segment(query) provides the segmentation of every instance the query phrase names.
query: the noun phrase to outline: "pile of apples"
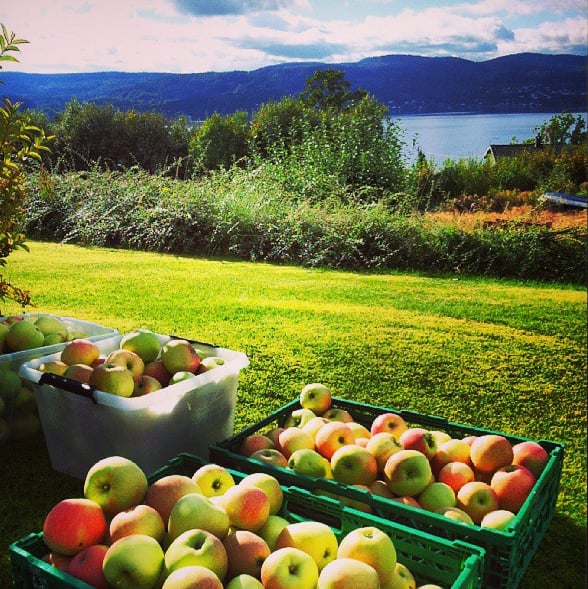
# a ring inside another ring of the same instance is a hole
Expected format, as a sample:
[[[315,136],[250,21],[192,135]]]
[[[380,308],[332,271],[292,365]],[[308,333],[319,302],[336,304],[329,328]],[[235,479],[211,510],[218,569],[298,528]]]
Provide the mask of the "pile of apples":
[[[240,454],[305,475],[330,479],[397,502],[438,513],[465,524],[505,530],[513,521],[549,460],[549,454],[538,442],[522,441],[513,445],[504,435],[486,434],[455,438],[446,433],[407,424],[401,415],[389,411],[374,418],[369,428],[355,421],[348,411],[332,406],[332,395],[327,387],[319,383],[305,385],[300,394],[300,408],[291,412],[281,426],[250,434],[242,440],[239,450]],[[368,503],[338,497],[343,502],[356,508],[371,511]]]
[[[192,475],[169,474],[149,484],[145,474],[134,462],[119,456],[110,456],[95,463],[86,473],[83,497],[64,499],[53,506],[44,519],[43,538],[49,552],[43,557],[46,562],[98,589],[223,589],[386,589],[415,589],[416,584],[410,569],[398,562],[393,540],[384,532],[373,525],[355,529],[338,539],[331,527],[320,521],[307,520],[291,522],[281,515],[284,492],[277,479],[266,473],[247,474],[237,480],[230,471],[214,463],[198,466]],[[436,585],[422,585],[421,589],[441,589]]]
[[[224,364],[224,359],[218,356],[206,355],[204,351],[196,349],[192,343],[184,339],[172,339],[162,344],[157,334],[145,329],[138,329],[121,336],[119,347],[104,355],[95,343],[85,338],[74,339],[65,346],[57,360],[48,360],[39,366],[39,371],[53,373],[82,383],[89,384],[102,391],[123,397],[139,397],[182,381]]]

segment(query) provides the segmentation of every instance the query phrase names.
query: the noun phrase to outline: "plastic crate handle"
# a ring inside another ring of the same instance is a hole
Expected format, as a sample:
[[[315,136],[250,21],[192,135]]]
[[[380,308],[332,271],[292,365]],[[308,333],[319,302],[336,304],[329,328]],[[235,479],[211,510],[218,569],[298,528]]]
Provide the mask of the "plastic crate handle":
[[[91,385],[77,381],[52,373],[44,372],[39,379],[39,384],[45,384],[53,386],[92,400],[95,403],[97,403],[96,398],[94,393],[96,389]]]

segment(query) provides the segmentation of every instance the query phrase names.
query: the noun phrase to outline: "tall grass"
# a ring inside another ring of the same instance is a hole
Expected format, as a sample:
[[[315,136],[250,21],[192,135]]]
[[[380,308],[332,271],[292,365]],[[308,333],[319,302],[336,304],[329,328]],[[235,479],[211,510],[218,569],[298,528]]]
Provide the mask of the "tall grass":
[[[43,174],[29,177],[31,197],[28,208],[26,232],[30,237],[90,245],[122,247],[151,251],[222,256],[240,259],[298,264],[307,267],[324,267],[357,270],[403,270],[579,283],[586,281],[586,232],[581,230],[552,231],[540,226],[512,225],[504,230],[490,231],[481,226],[468,230],[425,221],[424,215],[398,207],[410,199],[405,195],[359,204],[348,193],[348,188],[335,181],[329,185],[330,196],[317,202],[300,196],[301,175],[295,180],[282,168],[268,163],[253,170],[236,168],[211,174],[201,180],[179,181],[134,170],[56,175]],[[312,182],[314,177],[309,171],[306,181]]]
[[[535,439],[549,439],[565,444],[564,468],[556,516],[519,589],[583,587],[586,570],[586,288],[461,277],[425,276],[414,274],[353,272],[213,259],[31,241],[31,252],[16,252],[9,262],[11,277],[30,288],[39,311],[74,317],[125,331],[141,327],[215,343],[247,353],[251,365],[241,373],[236,413],[236,430],[248,426],[296,397],[306,382],[324,382],[338,396],[357,401],[441,416],[453,421]],[[0,448],[2,475],[0,479],[0,538],[2,542],[0,586],[9,586],[7,544],[41,527],[44,515],[58,499],[81,494],[81,483],[52,471],[43,439]],[[7,315],[21,309],[8,307],[1,310]]]

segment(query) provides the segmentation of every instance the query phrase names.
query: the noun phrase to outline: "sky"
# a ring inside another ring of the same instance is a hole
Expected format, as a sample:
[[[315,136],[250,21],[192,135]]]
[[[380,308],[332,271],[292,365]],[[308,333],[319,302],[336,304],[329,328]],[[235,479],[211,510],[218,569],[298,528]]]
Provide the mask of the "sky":
[[[0,4],[0,23],[29,44],[19,45],[18,62],[1,61],[2,70],[42,73],[71,73],[105,71],[195,73],[254,69],[288,62],[315,61],[331,64],[359,61],[364,58],[393,54],[458,57],[474,61],[481,61],[521,52],[587,54],[588,4],[586,0],[380,0],[4,0]]]

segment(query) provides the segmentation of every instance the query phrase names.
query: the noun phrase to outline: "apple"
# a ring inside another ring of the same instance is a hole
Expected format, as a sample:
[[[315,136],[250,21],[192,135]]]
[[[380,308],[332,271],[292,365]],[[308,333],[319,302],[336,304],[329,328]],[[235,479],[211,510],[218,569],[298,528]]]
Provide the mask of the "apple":
[[[68,365],[77,364],[86,364],[90,367],[96,359],[100,357],[100,349],[91,341],[84,338],[77,338],[68,343],[61,352],[60,356],[60,360]]]
[[[59,360],[47,360],[39,365],[39,371],[43,372],[52,373],[58,375],[62,375],[68,367],[68,364]]]
[[[221,581],[215,573],[207,567],[199,565],[192,565],[177,569],[166,578],[161,589],[223,589],[223,585]]]
[[[280,426],[277,426],[265,432],[263,435],[268,438],[272,441],[276,449],[281,450],[279,446],[279,436],[285,428]]]
[[[331,407],[332,395],[329,389],[324,385],[320,383],[309,383],[303,387],[300,393],[299,400],[301,407],[313,411],[316,415],[320,415],[326,412]]]
[[[438,447],[442,444],[452,439],[451,435],[446,432],[438,430],[430,430],[430,432],[433,436],[436,442]]]
[[[230,580],[228,584],[226,584],[225,589],[264,589],[263,584],[262,586],[261,581],[250,575],[242,574],[237,576]]]
[[[146,395],[162,388],[161,383],[155,378],[144,374],[135,381],[132,397],[137,397]]]
[[[192,476],[192,480],[196,482],[204,496],[209,497],[223,495],[227,489],[235,485],[236,483],[232,474],[224,467],[218,464],[211,463],[200,466]]]
[[[298,474],[319,478],[326,478],[330,470],[330,465],[329,461],[316,451],[312,449],[302,448],[294,452],[289,458],[287,462],[287,467]]]
[[[407,566],[397,561],[394,572],[384,585],[382,585],[382,589],[416,589],[416,581],[412,573]]]
[[[178,499],[172,508],[168,521],[168,535],[171,540],[175,539],[187,530],[194,529],[204,530],[213,534],[217,537],[221,539],[227,535],[230,525],[229,516],[225,508],[212,501],[207,497],[200,493],[190,493]]]
[[[348,422],[348,426],[351,430],[353,434],[356,444],[360,440],[364,439],[367,440],[371,438],[371,434],[370,430],[363,425],[358,422],[354,421],[352,422]]]
[[[153,482],[149,485],[144,498],[144,503],[156,509],[167,527],[168,522],[171,511],[176,502],[182,497],[190,493],[202,493],[198,484],[189,476],[178,474],[170,474],[159,479]]]
[[[462,509],[454,506],[446,506],[448,507],[443,507],[438,510],[437,509],[437,513],[455,521],[465,524],[470,525],[474,525],[474,521],[472,519],[469,514]]]
[[[66,572],[77,579],[89,584],[96,589],[110,589],[110,586],[104,576],[103,569],[103,563],[108,547],[106,544],[93,544],[74,555],[67,566]]]
[[[389,488],[386,483],[386,482],[380,479],[376,479],[369,487],[370,492],[371,494],[390,499],[394,498],[395,496]]]
[[[492,476],[490,484],[491,488],[495,491],[498,498],[499,508],[511,511],[516,514],[521,508],[531,491],[536,481],[535,476],[524,466],[511,464],[497,469]]]
[[[337,421],[331,421],[319,429],[315,435],[313,448],[315,448],[321,455],[330,460],[337,449],[346,445],[353,444],[355,440],[353,433],[345,422]]]
[[[387,432],[379,432],[373,435],[372,435],[366,445],[366,449],[375,457],[378,465],[378,471],[382,474],[387,460],[390,456],[403,448],[402,446],[394,434]]]
[[[282,530],[291,523],[282,516],[270,514],[262,527],[257,532],[258,535],[264,539],[272,552],[275,550],[277,539]]]
[[[161,358],[166,369],[172,374],[182,371],[187,371],[195,373],[198,370],[201,360],[192,343],[186,340],[180,339],[172,339],[163,345],[161,351]]]
[[[523,441],[513,445],[513,455],[512,464],[525,466],[538,480],[540,476],[549,460],[549,454],[539,443],[530,441]]]
[[[150,536],[139,534],[134,534],[120,539],[109,546],[103,561],[103,573],[108,583],[113,587],[124,589],[154,589],[157,585],[164,568],[164,551],[158,542]]]
[[[474,523],[479,525],[485,514],[499,508],[498,496],[494,490],[487,483],[480,481],[472,481],[462,486],[457,494],[457,507],[468,513]]]
[[[409,506],[417,508],[421,508],[420,504],[416,498],[408,495],[402,496],[393,496],[392,501],[398,502]]]
[[[13,416],[23,416],[35,411],[36,407],[36,403],[34,393],[30,389],[22,385],[14,398],[13,397],[11,411]]]
[[[463,462],[449,462],[440,469],[437,476],[437,480],[450,486],[456,494],[464,484],[475,480],[475,474],[472,468],[467,464]]]
[[[341,408],[335,407],[331,407],[325,411],[322,416],[331,421],[340,421],[346,423],[354,421],[352,415],[346,410]]]
[[[106,362],[94,368],[89,383],[97,389],[101,391],[117,395],[123,397],[129,397],[133,394],[135,386],[135,381],[131,372],[123,366]]]
[[[145,363],[145,367],[143,373],[145,376],[149,376],[157,379],[160,383],[162,387],[167,386],[170,380],[172,375],[165,367],[161,359],[158,359],[153,361]]]
[[[198,370],[198,374],[203,373],[226,364],[226,360],[224,358],[217,356],[207,356],[209,357],[202,358]]]
[[[302,448],[313,449],[315,448],[315,442],[309,434],[297,427],[292,426],[284,429],[279,435],[279,445],[282,452],[286,458],[289,458],[294,451]]]
[[[161,543],[163,542],[166,530],[166,526],[158,511],[152,507],[145,504],[138,504],[113,516],[110,522],[109,527],[110,541],[113,542],[125,536],[133,534],[142,534],[150,536],[154,538]]]
[[[308,421],[302,428],[305,432],[309,434],[314,440],[319,429],[324,425],[330,421],[321,416],[316,416]]]
[[[501,467],[512,463],[513,457],[513,451],[512,446],[508,439],[503,436],[496,434],[486,434],[477,437],[471,444],[470,455],[472,463],[476,469],[483,473],[491,473]]]
[[[321,589],[380,589],[381,586],[378,574],[369,564],[353,558],[341,557],[329,563],[320,573],[316,588]]]
[[[44,345],[44,334],[38,327],[29,321],[19,321],[12,324],[9,328],[5,342],[10,350],[13,352],[23,351],[40,347]]]
[[[133,352],[142,358],[143,363],[147,363],[157,359],[161,350],[161,345],[158,336],[150,330],[142,329],[138,329],[122,336],[119,343],[119,347]]]
[[[252,459],[258,460],[266,464],[270,464],[284,468],[288,467],[288,460],[281,452],[274,448],[267,448],[265,449],[261,449],[254,452],[250,456],[251,460]]]
[[[362,485],[369,486],[376,480],[378,473],[378,465],[376,459],[367,449],[355,444],[351,444],[342,447],[335,451],[331,458],[331,467],[334,479],[339,482],[351,485]]]
[[[384,479],[391,490],[394,494],[400,496],[407,495],[414,496],[420,494],[431,481],[432,473],[429,461],[425,455],[417,450],[404,449],[395,453],[388,459],[384,468]]]
[[[266,435],[258,433],[254,433],[244,437],[239,448],[239,453],[245,456],[250,456],[254,452],[259,450],[273,448],[271,449],[276,449],[276,444]]]
[[[172,385],[190,379],[195,378],[195,373],[188,371],[180,371],[173,373],[170,379],[168,385]]]
[[[258,472],[246,475],[240,482],[239,485],[248,485],[256,487],[262,490],[267,495],[270,502],[270,508],[269,515],[275,515],[280,511],[283,501],[283,490],[277,478],[267,473]]]
[[[471,465],[470,454],[470,446],[463,439],[450,439],[438,445],[437,451],[431,459],[431,464],[434,475],[437,476],[442,467],[451,462],[460,462]]]
[[[229,517],[230,525],[238,528],[256,532],[263,526],[270,514],[270,501],[265,492],[255,486],[238,484],[226,490],[224,495],[218,497],[221,505],[226,511]]]
[[[199,529],[188,529],[172,541],[165,553],[165,566],[166,574],[169,575],[175,571],[187,566],[198,565],[208,568],[214,572],[222,582],[225,578],[228,568],[228,559],[226,550],[221,540],[213,534],[205,530]]]
[[[418,427],[413,427],[409,428],[400,435],[399,440],[404,449],[408,449],[417,450],[424,454],[430,461],[437,452],[437,443],[432,433],[424,428]]]
[[[107,355],[105,362],[122,366],[131,372],[134,380],[136,381],[143,375],[145,366],[143,361],[139,355],[129,350],[120,348],[114,350]]]
[[[396,550],[393,541],[385,532],[374,526],[364,526],[347,533],[341,541],[339,547],[337,554],[337,558],[352,558],[363,562],[371,566],[377,573],[381,584],[393,574],[397,560]]]
[[[296,548],[305,552],[311,556],[317,565],[319,572],[331,561],[337,558],[338,542],[336,535],[328,525],[322,522],[309,520],[291,523],[282,530],[276,541],[275,550],[288,547]]]
[[[53,334],[48,334],[44,336],[43,346],[49,346],[66,342],[67,341],[67,335],[60,333],[51,333]]]
[[[66,341],[68,330],[67,324],[57,317],[49,315],[41,315],[34,322],[37,328],[42,332],[44,336],[53,335],[58,335],[62,337],[61,342]]]
[[[443,589],[442,587],[436,584],[428,583],[426,584],[417,586],[417,588],[415,589]]]
[[[378,433],[383,432],[392,433],[398,440],[401,434],[408,429],[408,426],[404,419],[399,414],[388,412],[376,416],[372,422],[370,429],[372,436]]]
[[[93,373],[93,368],[85,364],[73,364],[66,367],[68,368],[63,372],[63,377],[82,383],[89,384]]]
[[[480,527],[489,528],[500,530],[506,530],[517,515],[511,511],[503,509],[497,509],[486,514],[481,520]]]
[[[22,386],[22,382],[21,378],[17,372],[7,367],[0,367],[0,396],[3,400],[7,408],[10,409],[13,401],[18,394]]]
[[[89,546],[102,543],[106,536],[108,528],[105,516],[99,504],[89,499],[83,498],[69,498],[60,501],[52,507],[45,517],[43,525],[43,539],[50,551],[69,556],[74,555]]]
[[[436,511],[443,507],[452,507],[456,506],[456,495],[452,488],[447,483],[436,481],[427,486],[418,496],[417,500],[421,507],[429,511]]]
[[[112,518],[116,514],[142,502],[145,497],[148,486],[148,482],[144,473],[136,463],[124,457],[118,456],[110,456],[96,462],[88,471],[86,475],[83,488],[85,497],[94,501],[100,505],[108,518]]]
[[[309,409],[304,408],[300,408],[292,411],[286,418],[283,425],[284,428],[295,427],[301,428],[312,419],[316,417],[315,413]]]
[[[261,569],[261,583],[265,589],[315,589],[319,577],[318,567],[314,559],[307,553],[297,548],[291,547],[285,547],[276,550],[269,555],[265,560]]]
[[[6,342],[6,338],[9,330],[9,326],[5,323],[4,322],[0,322],[0,354],[6,353],[8,347]]]
[[[256,533],[246,530],[236,530],[226,536],[223,542],[228,558],[228,578],[230,579],[241,574],[247,574],[259,579],[261,574],[261,567],[266,558],[270,555],[271,551],[268,545],[264,539]]]

